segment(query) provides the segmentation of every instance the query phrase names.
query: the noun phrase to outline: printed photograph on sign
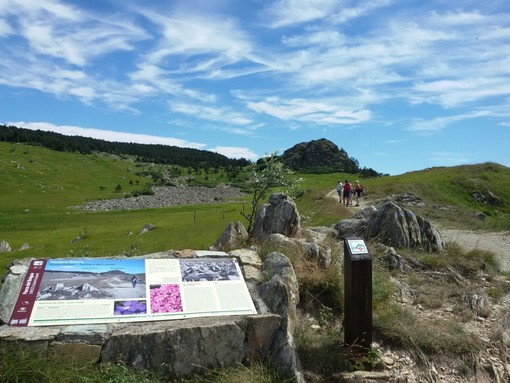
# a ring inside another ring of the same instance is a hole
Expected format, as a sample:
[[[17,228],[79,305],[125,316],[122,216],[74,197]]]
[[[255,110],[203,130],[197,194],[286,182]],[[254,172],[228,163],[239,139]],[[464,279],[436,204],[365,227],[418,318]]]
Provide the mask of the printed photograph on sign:
[[[124,301],[114,301],[114,316],[123,315],[144,315],[147,313],[146,302],[145,300],[128,300]]]
[[[224,258],[222,259],[191,259],[187,260],[183,259],[180,260],[182,282],[215,281],[238,280],[240,279],[234,259],[228,258]]]
[[[180,290],[180,286],[177,284],[165,284],[161,285],[150,285],[150,291],[151,313],[164,313],[181,312],[183,311],[181,294]]]
[[[92,259],[76,260],[55,259],[57,260],[48,260],[37,296],[36,301],[66,300],[130,299],[146,298],[145,273],[145,259],[128,259],[110,260],[100,259],[96,260]]]

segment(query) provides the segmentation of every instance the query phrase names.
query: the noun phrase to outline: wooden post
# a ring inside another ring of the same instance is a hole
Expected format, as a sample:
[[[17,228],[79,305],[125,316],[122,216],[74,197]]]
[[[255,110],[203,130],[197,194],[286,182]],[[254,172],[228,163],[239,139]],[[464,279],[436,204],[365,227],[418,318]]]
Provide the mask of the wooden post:
[[[345,237],[344,243],[344,342],[347,347],[355,347],[358,351],[365,352],[370,350],[372,341],[372,262],[370,254],[366,245],[363,239],[356,237]]]

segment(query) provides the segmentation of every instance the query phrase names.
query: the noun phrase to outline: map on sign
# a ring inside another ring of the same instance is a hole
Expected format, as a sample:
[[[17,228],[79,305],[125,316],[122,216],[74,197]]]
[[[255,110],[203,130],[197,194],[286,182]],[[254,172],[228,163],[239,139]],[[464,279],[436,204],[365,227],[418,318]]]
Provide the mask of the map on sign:
[[[66,324],[81,324],[163,320],[205,316],[255,314],[256,311],[236,258],[222,257],[210,258],[154,259],[49,259],[32,261],[26,275],[9,324],[13,326],[40,326]]]
[[[354,240],[348,240],[348,244],[351,251],[351,254],[355,255],[360,254],[367,254],[368,250],[364,240],[358,239]]]

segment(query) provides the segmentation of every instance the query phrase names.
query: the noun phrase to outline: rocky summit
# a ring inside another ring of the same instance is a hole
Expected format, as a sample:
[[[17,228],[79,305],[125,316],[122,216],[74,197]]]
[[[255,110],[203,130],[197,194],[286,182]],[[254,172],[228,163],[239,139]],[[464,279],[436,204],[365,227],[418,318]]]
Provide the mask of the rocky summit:
[[[356,162],[348,156],[348,155],[343,149],[339,149],[337,145],[330,141],[324,138],[322,139],[300,143],[285,151],[281,157],[281,161],[288,167],[293,170],[309,172],[318,172],[322,173],[329,172],[346,172],[355,173],[359,170]]]

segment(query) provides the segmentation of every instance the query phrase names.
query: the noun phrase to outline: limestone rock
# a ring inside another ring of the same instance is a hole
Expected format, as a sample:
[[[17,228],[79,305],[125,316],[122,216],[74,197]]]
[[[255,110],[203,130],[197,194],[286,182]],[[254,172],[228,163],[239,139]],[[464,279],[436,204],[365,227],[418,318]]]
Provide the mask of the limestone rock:
[[[293,200],[283,193],[275,193],[270,196],[268,203],[260,207],[256,215],[253,231],[253,236],[256,241],[263,242],[270,234],[279,233],[289,237],[295,237],[300,227],[300,217],[296,206]]]
[[[370,222],[370,219],[345,219],[335,224],[334,228],[337,232],[337,238],[340,239],[350,236],[358,236],[363,237],[366,229]]]
[[[328,246],[320,245],[316,243],[309,243],[305,245],[305,256],[308,260],[316,262],[318,266],[322,269],[328,269],[331,263],[331,250]]]
[[[393,202],[385,202],[380,208],[375,216],[370,222],[365,233],[365,239],[375,239],[387,245],[402,248],[420,248],[426,251],[440,252],[443,248],[443,241],[438,231],[434,228],[430,222],[408,210],[400,207]]]
[[[271,357],[274,364],[280,367],[286,374],[294,377],[297,382],[304,382],[298,355],[295,348],[294,337],[294,333],[297,317],[297,306],[299,299],[299,288],[296,275],[289,259],[282,254],[277,252],[272,252],[267,255],[263,265],[263,271],[269,280],[259,287],[259,291],[260,295],[265,302],[270,311],[279,315],[283,319],[278,332],[273,340]]]
[[[210,250],[226,251],[226,252],[243,247],[243,246],[247,241],[249,236],[247,231],[242,222],[238,221],[236,223],[230,222],[225,229],[221,235],[212,247],[210,247]]]
[[[372,205],[370,205],[353,214],[352,218],[359,219],[369,219],[373,217],[377,212],[377,209]]]
[[[303,250],[300,242],[291,238],[286,237],[282,234],[277,233],[268,235],[263,244],[263,248],[269,250],[268,252],[276,251],[285,254],[289,258],[295,258],[296,256],[301,254]]]
[[[146,224],[142,229],[139,234],[140,235],[144,234],[154,229],[154,225],[150,224]]]
[[[332,238],[336,237],[337,232],[334,228],[330,227],[311,227],[305,228],[301,227],[299,233],[300,237],[304,239],[309,242],[321,243],[325,241],[328,236]]]
[[[9,243],[4,240],[3,239],[0,243],[0,253],[3,252],[11,252],[11,248],[9,244]]]
[[[490,310],[490,300],[487,294],[472,294],[468,296],[467,295],[466,299],[469,303],[470,308],[475,314],[478,317],[486,318]]]
[[[249,282],[262,283],[263,277],[261,270],[262,265],[262,261],[256,251],[247,249],[238,249],[230,252],[229,255],[240,259],[240,263],[242,267],[245,281]]]

